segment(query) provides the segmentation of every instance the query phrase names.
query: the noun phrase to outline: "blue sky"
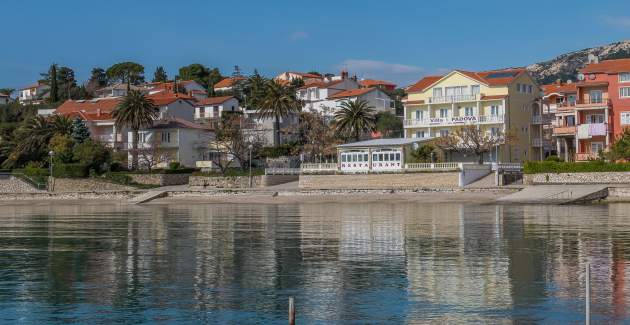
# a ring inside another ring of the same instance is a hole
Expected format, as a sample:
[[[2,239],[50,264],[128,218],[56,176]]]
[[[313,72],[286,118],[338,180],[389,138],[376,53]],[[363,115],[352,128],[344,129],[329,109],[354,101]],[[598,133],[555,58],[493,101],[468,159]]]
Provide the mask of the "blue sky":
[[[554,57],[562,53],[630,38],[630,0],[568,1],[560,0],[500,1],[496,0],[460,1],[356,1],[352,0],[288,1],[283,0],[251,1],[161,1],[30,0],[27,5],[20,0],[3,1],[0,29],[5,31],[4,45],[0,48],[0,87],[19,87],[31,83],[53,62],[73,68],[81,81],[87,78],[92,67],[106,67],[116,62],[130,60],[145,64],[147,77],[151,77],[156,66],[163,65],[170,76],[176,75],[178,67],[192,63],[219,67],[224,74],[230,74],[236,63],[248,74],[256,68],[262,73],[270,76],[285,70],[335,72],[344,67],[360,77],[389,79],[405,85],[425,75],[455,68],[476,70],[525,65]]]

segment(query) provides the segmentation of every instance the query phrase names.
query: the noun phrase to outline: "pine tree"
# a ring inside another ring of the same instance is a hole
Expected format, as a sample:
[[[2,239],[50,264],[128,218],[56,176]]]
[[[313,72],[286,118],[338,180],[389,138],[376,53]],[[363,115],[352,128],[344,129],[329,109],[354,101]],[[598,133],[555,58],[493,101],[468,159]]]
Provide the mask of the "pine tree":
[[[152,81],[155,82],[167,82],[168,79],[167,74],[163,67],[162,66],[158,66],[160,67],[157,67],[154,73],[154,77]]]
[[[59,99],[58,87],[57,78],[57,66],[56,64],[52,64],[49,71],[49,80],[50,92],[49,101],[52,103],[56,103]]]
[[[86,140],[90,138],[90,132],[88,128],[83,120],[77,117],[78,118],[75,118],[72,124],[72,131],[71,136],[77,145],[78,144],[82,143]]]

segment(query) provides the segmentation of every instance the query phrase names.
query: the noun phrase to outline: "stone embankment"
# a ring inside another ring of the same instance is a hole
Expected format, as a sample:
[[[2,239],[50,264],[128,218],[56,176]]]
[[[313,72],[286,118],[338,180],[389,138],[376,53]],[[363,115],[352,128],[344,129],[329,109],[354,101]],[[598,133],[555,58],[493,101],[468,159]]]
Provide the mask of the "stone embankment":
[[[128,174],[135,183],[149,185],[165,186],[180,185],[184,185],[189,183],[189,179],[192,174]]]
[[[426,173],[388,174],[368,174],[346,175],[301,175],[299,179],[299,188],[302,189],[401,189],[420,188],[432,188],[439,189],[459,187],[459,172],[446,172],[434,173],[428,172]]]
[[[97,179],[90,178],[82,179],[56,178],[55,177],[53,191],[56,192],[87,192],[110,191],[132,191],[136,189],[134,187],[108,182]]]
[[[630,172],[590,172],[588,173],[549,173],[527,174],[523,176],[523,183],[527,185],[539,185],[546,184],[544,185],[563,184],[626,184],[630,185]]]
[[[46,192],[44,191],[38,190],[29,184],[13,176],[5,176],[0,179],[0,193],[31,193]]]

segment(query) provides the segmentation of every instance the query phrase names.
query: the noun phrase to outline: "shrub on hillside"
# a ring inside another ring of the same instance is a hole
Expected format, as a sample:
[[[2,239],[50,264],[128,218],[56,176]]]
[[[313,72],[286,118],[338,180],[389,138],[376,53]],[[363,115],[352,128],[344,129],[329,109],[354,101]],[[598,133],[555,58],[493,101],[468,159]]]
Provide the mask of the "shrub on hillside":
[[[73,151],[73,159],[80,164],[88,167],[88,169],[94,169],[98,173],[105,170],[105,166],[111,162],[111,150],[100,143],[90,140],[86,140],[78,145],[77,144]]]
[[[53,170],[53,176],[59,178],[84,178],[88,176],[90,167],[83,164],[77,163],[70,163],[68,164],[62,164],[54,165]]]

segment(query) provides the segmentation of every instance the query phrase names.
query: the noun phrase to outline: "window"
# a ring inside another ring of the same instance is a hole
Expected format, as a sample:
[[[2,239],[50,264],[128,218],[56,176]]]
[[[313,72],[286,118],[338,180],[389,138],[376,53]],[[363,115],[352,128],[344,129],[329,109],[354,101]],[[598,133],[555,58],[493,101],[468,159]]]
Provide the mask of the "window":
[[[602,91],[600,90],[591,90],[590,93],[590,102],[593,103],[601,103],[602,101]]]
[[[597,154],[604,150],[604,146],[602,142],[592,142],[591,145],[591,153],[597,153]]]
[[[492,105],[490,108],[490,115],[493,116],[498,116],[499,106],[497,105]]]
[[[384,161],[384,158],[382,153],[380,153],[379,156],[378,161]]]
[[[423,111],[419,110],[416,110],[415,113],[415,119],[418,120],[422,120],[423,118]]]
[[[516,87],[517,91],[517,92],[521,92],[521,84],[519,83],[517,83],[517,89]]]
[[[446,95],[448,97],[453,96],[457,96],[464,95],[468,87],[466,86],[456,86],[454,87],[445,87]]]
[[[630,112],[621,112],[621,124],[624,125],[630,125]]]
[[[372,157],[373,161],[379,161],[378,156],[378,154],[373,154],[373,159]]]
[[[443,129],[441,130],[440,131],[440,135],[441,137],[445,137],[448,136],[449,132],[449,130],[447,129]]]
[[[574,106],[576,102],[576,95],[569,95],[568,97],[568,101],[570,105],[570,106]]]
[[[529,94],[533,93],[533,86],[532,85],[528,85],[528,93],[531,93]]]
[[[630,87],[621,87],[620,90],[620,98],[630,98]]]
[[[619,82],[630,82],[630,73],[620,73],[619,76]]]
[[[416,134],[416,138],[424,138],[425,136],[425,131],[417,131]]]
[[[161,142],[166,143],[170,143],[171,141],[170,142],[171,137],[170,136],[170,132],[162,132],[161,135]]]
[[[604,115],[602,114],[593,114],[591,115],[587,115],[587,119],[586,117],[587,123],[604,123]]]
[[[465,116],[473,116],[473,107],[465,107],[464,112],[465,110]]]
[[[319,88],[316,88],[315,91],[315,99],[319,99]]]
[[[366,162],[369,160],[369,157],[367,153],[366,153],[364,154],[363,155],[365,163]]]
[[[447,118],[448,116],[448,109],[443,108],[441,109],[440,110],[440,117],[443,118]]]
[[[342,157],[342,162],[346,162],[346,157],[348,157],[344,154],[342,154],[341,159]]]
[[[396,155],[395,158],[396,161],[400,161],[401,159],[401,154],[399,153],[394,154]]]
[[[205,117],[205,107],[199,107],[199,117]]]
[[[476,95],[480,93],[480,86],[478,85],[472,85],[471,88],[471,94]]]
[[[433,88],[433,97],[442,97],[443,95],[442,88]]]
[[[492,127],[490,130],[490,132],[491,136],[495,137],[499,135],[500,129],[497,127]]]

